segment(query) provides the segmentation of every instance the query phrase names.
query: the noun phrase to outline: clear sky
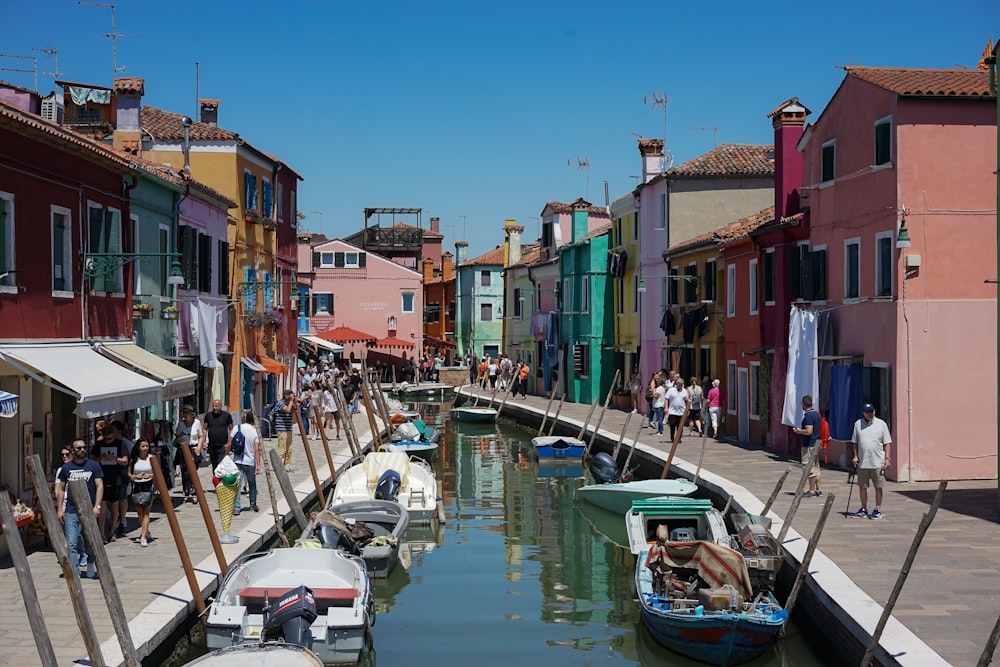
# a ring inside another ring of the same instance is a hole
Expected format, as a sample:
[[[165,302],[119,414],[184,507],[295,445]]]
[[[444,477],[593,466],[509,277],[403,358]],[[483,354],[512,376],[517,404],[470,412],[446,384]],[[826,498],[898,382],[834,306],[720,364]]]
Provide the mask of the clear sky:
[[[795,95],[818,116],[842,80],[844,65],[945,68],[975,67],[991,33],[1000,36],[999,0],[838,1],[793,3],[594,0],[394,1],[231,1],[175,2],[115,0],[117,62],[127,75],[145,78],[145,104],[196,117],[196,62],[200,63],[199,96],[220,99],[219,124],[287,162],[305,178],[299,186],[299,209],[308,216],[305,228],[339,238],[362,227],[364,207],[423,208],[423,223],[440,216],[447,249],[463,237],[470,242],[470,258],[501,243],[503,221],[511,217],[526,227],[526,241],[538,236],[538,217],[546,201],[570,202],[581,196],[603,206],[605,181],[612,201],[633,189],[641,169],[635,135],[663,138],[664,107],[643,102],[661,92],[667,95],[667,144],[676,165],[713,149],[713,131],[693,128],[717,128],[718,143],[771,143],[773,134],[765,115],[784,100]],[[54,89],[54,58],[35,49],[57,49],[61,79],[109,86],[113,70],[110,8],[86,6],[75,0],[0,0],[0,54],[38,56],[39,91]],[[0,78],[32,88],[31,73],[0,71]],[[31,69],[31,61],[0,56],[0,68]]]

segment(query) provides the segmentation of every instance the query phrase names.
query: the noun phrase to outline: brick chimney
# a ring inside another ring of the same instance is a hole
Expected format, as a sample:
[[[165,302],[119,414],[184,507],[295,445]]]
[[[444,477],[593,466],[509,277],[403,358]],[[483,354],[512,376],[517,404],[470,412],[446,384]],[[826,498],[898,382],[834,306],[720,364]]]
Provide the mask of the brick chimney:
[[[440,221],[439,217],[430,217],[430,231],[437,233],[440,233]]]
[[[522,255],[522,244],[521,237],[524,231],[524,227],[517,225],[515,220],[511,219],[506,219],[503,230],[505,234],[507,245],[507,255],[505,268],[511,266],[520,262]]]
[[[141,126],[140,122],[141,104],[141,99],[144,94],[144,79],[135,77],[124,77],[115,79],[113,90],[116,108],[116,127],[113,133],[112,144],[115,149],[138,155],[141,151]]]
[[[452,253],[447,251],[442,254],[442,271],[441,273],[442,281],[447,282],[454,279],[454,265]]]
[[[211,127],[218,127],[218,109],[221,99],[211,99],[205,98],[198,100],[200,107],[200,122]]]
[[[465,261],[466,263],[469,243],[465,241],[456,241],[455,246],[456,250],[455,255],[455,266],[461,266]]]
[[[433,260],[429,258],[425,258],[422,263],[422,268],[423,282],[427,283],[434,279],[434,264]]]
[[[775,176],[774,180],[775,196],[775,220],[800,212],[800,192],[803,174],[803,156],[797,149],[797,144],[804,132],[805,119],[812,112],[798,101],[798,97],[793,97],[780,105],[766,116],[771,119],[774,130],[774,156]]]
[[[639,138],[638,143],[638,148],[642,158],[642,183],[645,184],[661,173],[660,167],[663,156],[663,150],[664,144],[663,140],[651,138]]]

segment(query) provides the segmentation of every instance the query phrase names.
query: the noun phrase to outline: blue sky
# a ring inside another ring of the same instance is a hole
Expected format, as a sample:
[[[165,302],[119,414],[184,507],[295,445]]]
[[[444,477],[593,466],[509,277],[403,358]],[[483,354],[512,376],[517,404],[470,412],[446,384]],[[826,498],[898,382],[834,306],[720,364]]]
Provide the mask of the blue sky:
[[[546,201],[571,201],[581,196],[603,206],[606,180],[612,201],[632,190],[641,168],[635,135],[663,138],[664,110],[643,102],[657,92],[667,93],[667,144],[676,165],[713,149],[713,132],[691,127],[716,127],[719,143],[770,143],[773,134],[765,115],[787,97],[797,96],[818,116],[843,78],[842,65],[949,68],[975,65],[992,31],[1000,37],[1000,3],[995,0],[805,3],[799,5],[741,2],[530,1],[476,2],[313,1],[164,3],[145,0],[115,0],[118,65],[145,79],[145,104],[195,116],[195,61],[200,62],[199,96],[222,99],[219,124],[280,157],[305,177],[299,188],[299,209],[307,215],[306,228],[338,238],[362,227],[364,207],[423,208],[423,223],[440,216],[446,247],[465,237],[473,257],[501,243],[503,220],[513,218],[526,227],[526,240],[537,236],[538,217]],[[111,9],[79,5],[75,0],[0,3],[1,53],[38,56],[40,92],[53,90],[54,60],[36,49],[57,49],[61,79],[110,85],[112,70]],[[0,78],[31,88],[32,74],[0,70]],[[30,68],[30,61],[0,57],[0,68]]]

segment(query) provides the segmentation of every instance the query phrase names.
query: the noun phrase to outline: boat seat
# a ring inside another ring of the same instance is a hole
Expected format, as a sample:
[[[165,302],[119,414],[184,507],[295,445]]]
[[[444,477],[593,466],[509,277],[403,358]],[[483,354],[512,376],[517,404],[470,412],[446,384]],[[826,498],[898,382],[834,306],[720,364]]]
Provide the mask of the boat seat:
[[[318,613],[325,614],[327,609],[334,607],[352,607],[360,592],[354,588],[310,587],[313,593]],[[262,613],[266,595],[272,604],[282,596],[298,586],[269,586],[267,587],[249,587],[242,589],[239,593],[240,603],[248,609],[248,613]]]

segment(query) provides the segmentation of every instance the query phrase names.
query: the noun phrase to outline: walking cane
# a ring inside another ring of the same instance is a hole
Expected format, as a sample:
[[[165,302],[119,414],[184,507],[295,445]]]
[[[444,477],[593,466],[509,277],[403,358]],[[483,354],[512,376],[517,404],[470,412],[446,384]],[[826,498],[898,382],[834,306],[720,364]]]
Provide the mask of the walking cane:
[[[848,480],[850,485],[849,494],[847,502],[847,507],[844,514],[847,517],[850,513],[850,503],[853,491],[853,487],[856,479],[857,468],[855,467],[853,471],[849,472],[849,476]]]

